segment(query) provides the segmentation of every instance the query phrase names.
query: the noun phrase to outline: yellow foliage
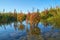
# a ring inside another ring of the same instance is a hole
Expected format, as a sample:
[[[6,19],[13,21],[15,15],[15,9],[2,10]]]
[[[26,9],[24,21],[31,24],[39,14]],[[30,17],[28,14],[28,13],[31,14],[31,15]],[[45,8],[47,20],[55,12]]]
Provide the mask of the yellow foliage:
[[[21,13],[17,15],[17,20],[21,22],[25,19],[25,15],[22,13]]]
[[[56,16],[48,18],[47,21],[53,25],[58,28],[60,28],[60,15],[56,15]]]

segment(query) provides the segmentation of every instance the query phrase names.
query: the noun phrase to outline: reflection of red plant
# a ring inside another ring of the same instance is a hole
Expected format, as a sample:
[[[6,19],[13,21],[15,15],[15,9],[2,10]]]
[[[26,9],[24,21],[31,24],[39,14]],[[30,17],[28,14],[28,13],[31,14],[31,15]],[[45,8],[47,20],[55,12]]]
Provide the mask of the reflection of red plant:
[[[40,35],[40,29],[37,27],[33,27],[35,28],[31,29],[31,34],[34,35]]]
[[[23,30],[25,28],[24,25],[21,24],[19,28],[19,29]]]

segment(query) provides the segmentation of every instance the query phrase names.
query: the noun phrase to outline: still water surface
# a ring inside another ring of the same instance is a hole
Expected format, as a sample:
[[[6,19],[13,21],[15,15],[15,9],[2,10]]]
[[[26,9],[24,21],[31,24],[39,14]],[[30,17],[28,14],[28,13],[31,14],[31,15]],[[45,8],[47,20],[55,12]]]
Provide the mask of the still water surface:
[[[26,22],[24,20],[23,24],[25,28],[22,30],[19,28],[20,24],[21,23],[17,23],[17,27],[15,24],[16,23],[12,23],[7,25],[6,24],[4,25],[0,25],[0,40],[28,40],[26,36],[27,36],[27,32],[26,29],[27,27],[29,31],[30,27],[29,23],[26,27]],[[43,40],[49,40],[45,38],[50,38],[48,37],[52,38],[50,37],[54,38],[59,38],[58,39],[59,40],[60,36],[60,30],[58,29],[52,29],[52,26],[45,27],[43,24],[39,23],[38,26],[41,31],[41,33]],[[54,39],[56,40],[58,40],[56,39]],[[14,27],[14,25],[15,25],[15,26]]]

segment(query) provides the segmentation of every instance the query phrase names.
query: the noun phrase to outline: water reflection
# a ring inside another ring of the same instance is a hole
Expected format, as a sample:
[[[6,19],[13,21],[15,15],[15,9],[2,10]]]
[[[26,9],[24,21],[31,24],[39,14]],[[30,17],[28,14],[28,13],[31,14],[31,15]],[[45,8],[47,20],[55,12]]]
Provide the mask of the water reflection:
[[[21,23],[14,22],[14,28],[15,30],[19,30],[23,31],[25,29],[25,25],[23,24],[19,24]]]
[[[28,32],[27,33],[27,40],[43,40],[41,33],[41,31],[39,27],[37,26],[38,27],[33,26],[35,27],[30,27],[30,31]]]
[[[32,35],[39,35],[41,31],[40,31],[39,27],[35,27],[30,29]]]
[[[24,30],[25,28],[26,27],[22,24],[19,24],[21,25],[17,28],[20,30]]]
[[[14,22],[14,29],[17,30],[17,22]]]
[[[5,24],[1,24],[0,29],[0,40],[24,40],[22,39],[27,40],[57,40],[58,39],[59,40],[60,38],[60,29],[56,29],[51,27],[52,26],[45,27],[43,24],[39,23],[38,26],[32,26],[31,28],[30,24],[26,25],[24,24],[27,24],[23,22],[21,25],[19,22],[12,22],[14,23]]]

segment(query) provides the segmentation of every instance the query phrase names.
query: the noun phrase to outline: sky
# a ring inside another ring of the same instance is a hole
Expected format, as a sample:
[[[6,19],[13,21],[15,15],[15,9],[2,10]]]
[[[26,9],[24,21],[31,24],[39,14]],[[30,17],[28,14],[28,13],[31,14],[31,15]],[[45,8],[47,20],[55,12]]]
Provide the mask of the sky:
[[[30,11],[31,13],[34,7],[34,11],[36,11],[37,7],[40,11],[44,11],[43,10],[48,8],[53,7],[59,6],[60,8],[60,0],[0,0],[0,11],[1,13],[4,8],[5,10],[5,12],[9,12],[9,11],[13,12],[15,8],[17,12],[18,12],[22,11],[26,13],[26,12]]]

